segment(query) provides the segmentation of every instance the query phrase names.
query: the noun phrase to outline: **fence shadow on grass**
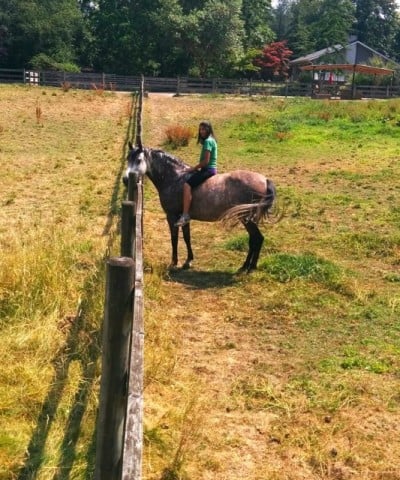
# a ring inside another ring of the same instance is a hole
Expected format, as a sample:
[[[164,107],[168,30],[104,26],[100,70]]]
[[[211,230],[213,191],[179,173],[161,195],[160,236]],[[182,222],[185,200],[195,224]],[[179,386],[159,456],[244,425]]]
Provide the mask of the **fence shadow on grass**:
[[[17,474],[17,480],[31,480],[36,479],[44,459],[46,443],[57,413],[68,379],[70,366],[73,361],[79,362],[81,369],[81,378],[73,400],[65,426],[64,435],[60,447],[59,460],[52,480],[68,480],[76,458],[76,447],[80,436],[82,422],[91,392],[94,387],[98,373],[98,362],[101,352],[101,340],[99,325],[91,325],[87,318],[87,312],[90,312],[99,294],[99,278],[105,278],[105,257],[98,263],[94,274],[88,278],[83,289],[85,295],[75,316],[66,318],[61,328],[67,333],[67,339],[52,361],[54,368],[54,374],[50,384],[50,388],[44,401],[37,419],[37,423],[28,446],[24,463]],[[133,136],[135,128],[135,113],[138,106],[138,95],[136,95],[130,108],[131,112],[122,151],[121,165],[115,181],[110,201],[110,208],[103,231],[103,235],[109,235],[116,214],[121,185],[121,181],[126,159],[128,142]],[[95,444],[96,432],[94,427],[91,443],[88,447],[86,458],[87,462],[85,478],[89,480],[93,477],[95,458]],[[113,238],[110,236],[105,255],[107,257],[112,246]]]
[[[137,116],[137,111],[139,107],[139,95],[135,94],[130,107],[130,112],[129,121],[122,149],[122,152],[120,162],[120,168],[116,176],[110,202],[110,207],[106,223],[103,230],[103,236],[108,235],[111,229],[115,215],[118,213],[118,209],[120,204],[119,200],[119,196],[122,183],[122,177],[127,160],[126,161],[128,150],[128,142],[135,137],[136,125],[135,120]]]
[[[65,319],[64,323],[60,328],[68,332],[66,342],[53,358],[54,374],[50,383],[51,387],[44,401],[37,420],[37,424],[28,446],[24,465],[17,476],[18,480],[30,480],[36,478],[43,461],[46,442],[51,428],[56,417],[58,408],[62,398],[64,390],[68,380],[69,369],[73,361],[78,361],[81,367],[81,379],[72,404],[66,424],[63,440],[60,449],[60,459],[54,475],[54,480],[67,480],[74,462],[76,445],[79,438],[81,424],[88,402],[88,398],[95,381],[97,373],[97,360],[100,354],[99,333],[98,326],[91,325],[86,319],[86,313],[91,307],[93,299],[98,295],[96,278],[91,278],[87,287],[89,289],[87,299],[82,302],[76,315]]]

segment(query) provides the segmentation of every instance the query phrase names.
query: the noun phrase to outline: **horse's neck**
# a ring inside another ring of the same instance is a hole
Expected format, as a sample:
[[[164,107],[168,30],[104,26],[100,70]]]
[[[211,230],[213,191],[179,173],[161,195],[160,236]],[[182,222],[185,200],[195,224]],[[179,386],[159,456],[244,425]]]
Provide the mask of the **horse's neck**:
[[[159,190],[166,184],[170,185],[174,182],[181,178],[188,166],[176,158],[160,150],[156,150],[148,149],[148,167],[147,174],[155,186]]]

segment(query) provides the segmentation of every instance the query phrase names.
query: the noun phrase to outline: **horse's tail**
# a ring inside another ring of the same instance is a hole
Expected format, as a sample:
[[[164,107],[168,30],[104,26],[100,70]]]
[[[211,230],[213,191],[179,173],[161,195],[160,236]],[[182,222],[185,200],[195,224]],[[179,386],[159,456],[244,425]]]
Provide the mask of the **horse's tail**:
[[[278,223],[284,217],[284,210],[278,201],[277,194],[275,186],[271,180],[267,179],[267,185],[266,194],[257,201],[252,203],[236,205],[225,212],[220,219],[223,223],[233,227],[240,223],[244,224],[251,221],[257,224],[264,222],[272,224]]]

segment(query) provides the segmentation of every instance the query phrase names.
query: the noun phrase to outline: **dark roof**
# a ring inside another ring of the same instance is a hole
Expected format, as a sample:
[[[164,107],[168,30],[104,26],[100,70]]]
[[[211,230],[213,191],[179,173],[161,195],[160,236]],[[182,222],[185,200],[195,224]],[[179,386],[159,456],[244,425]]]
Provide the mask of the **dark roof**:
[[[337,52],[343,49],[343,46],[339,44],[336,45],[332,47],[329,47],[313,52],[307,55],[303,56],[291,61],[290,63],[295,65],[300,64],[309,64],[313,63],[313,61],[327,54],[329,54]]]
[[[390,58],[382,54],[360,41],[356,40],[349,43],[344,47],[340,44],[337,44],[311,53],[293,60],[289,63],[292,65],[304,65],[313,64],[315,61],[324,56],[327,55],[342,51],[343,49],[347,49],[352,46],[361,46],[370,51],[374,55],[381,57],[388,61],[392,61]]]

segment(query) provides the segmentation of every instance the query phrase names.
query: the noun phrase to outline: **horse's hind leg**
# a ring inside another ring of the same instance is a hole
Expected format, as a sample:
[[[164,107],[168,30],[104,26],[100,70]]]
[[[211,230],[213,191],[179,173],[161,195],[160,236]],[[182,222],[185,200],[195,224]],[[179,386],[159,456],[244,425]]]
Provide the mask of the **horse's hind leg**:
[[[248,254],[244,263],[239,271],[246,271],[248,272],[257,268],[257,265],[264,238],[259,229],[257,225],[251,221],[247,221],[244,225],[249,235],[249,249]]]
[[[182,231],[184,240],[187,248],[187,258],[185,262],[182,267],[184,269],[189,269],[194,258],[193,252],[191,246],[191,239],[190,226],[190,222],[182,227]]]

